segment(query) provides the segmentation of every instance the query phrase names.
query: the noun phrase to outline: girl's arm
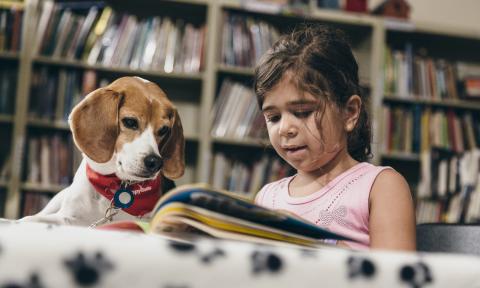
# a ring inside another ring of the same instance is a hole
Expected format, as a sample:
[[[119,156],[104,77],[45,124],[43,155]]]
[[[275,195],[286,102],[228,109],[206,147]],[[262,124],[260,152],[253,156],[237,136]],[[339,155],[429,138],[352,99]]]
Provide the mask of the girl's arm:
[[[391,168],[381,172],[377,177],[372,187],[370,195],[370,222],[369,226],[370,234],[370,247],[374,249],[407,250],[415,251],[416,247],[416,234],[415,236],[416,227],[414,207],[410,190],[408,185],[403,176]]]

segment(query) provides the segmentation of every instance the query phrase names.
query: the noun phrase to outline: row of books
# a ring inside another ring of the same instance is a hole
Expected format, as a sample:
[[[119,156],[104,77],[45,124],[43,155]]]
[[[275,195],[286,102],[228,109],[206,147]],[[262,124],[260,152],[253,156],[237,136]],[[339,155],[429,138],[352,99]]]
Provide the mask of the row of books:
[[[22,193],[22,208],[20,217],[28,216],[33,215],[41,211],[47,204],[51,199],[53,195],[49,193],[43,193],[26,191]]]
[[[71,69],[59,69],[49,66],[41,66],[33,71],[31,81],[29,108],[29,117],[40,119],[66,121],[71,110],[84,96],[98,87],[108,84],[107,79],[97,79],[97,73],[91,70],[83,71]]]
[[[192,73],[200,71],[203,64],[203,54],[205,34],[205,25],[198,27],[181,19],[173,20],[168,17],[149,17],[141,19],[134,15],[117,12],[102,2],[86,5],[75,2],[56,2],[43,0],[42,11],[38,19],[36,38],[33,50],[36,55],[42,55],[82,60],[92,65],[97,64],[114,67],[128,67],[132,69],[155,70],[155,71]]]
[[[264,21],[248,16],[239,15],[234,13],[224,12],[223,17],[222,46],[221,44],[221,63],[233,66],[239,66],[252,67],[257,63],[260,58],[272,45],[279,37],[279,31],[272,25]]]
[[[224,137],[240,139],[248,138],[257,139],[266,139],[267,137],[264,118],[258,107],[255,94],[252,88],[235,81],[225,79],[222,84],[215,102],[212,115],[213,118],[211,132],[212,136],[217,137]]]
[[[8,9],[0,9],[0,52],[4,51],[15,52],[20,50],[21,45],[22,23],[23,16],[24,10],[14,5]]]
[[[1,63],[0,72],[0,114],[13,114],[14,110],[14,106],[16,90],[16,86],[18,73],[17,67],[12,65],[8,65],[7,63]]]
[[[217,152],[214,156],[210,181],[213,187],[239,193],[252,199],[258,191],[266,184],[280,179],[293,174],[294,172],[293,168],[277,157],[269,156],[263,156],[253,163],[247,163],[238,159],[232,158],[221,152]]]
[[[73,179],[74,173],[80,162],[80,153],[75,151],[72,138],[68,135],[63,135],[59,133],[55,133],[50,135],[33,135],[28,138],[26,150],[27,156],[27,164],[25,168],[25,178],[28,183],[37,183],[42,186],[59,185],[69,185]]]
[[[430,222],[469,223],[480,223],[480,177],[479,172],[480,150],[476,149],[461,154],[442,149],[433,149],[422,153],[421,161],[421,179],[417,191],[417,222],[421,223]]]
[[[470,77],[475,77],[480,78],[480,63],[478,64],[459,62],[450,62],[443,59],[437,59],[415,55],[413,51],[413,47],[411,43],[407,43],[405,50],[393,50],[387,46],[385,51],[384,80],[384,93],[395,97],[411,99],[457,99],[469,96],[464,86],[465,80]]]
[[[241,0],[240,3],[244,9],[248,10],[264,12],[268,13],[291,14],[298,14],[302,15],[308,13],[309,3],[310,0]]]
[[[385,105],[383,108],[383,119],[386,119],[383,123],[383,150],[388,153],[391,152],[418,153],[430,149],[430,147],[438,147],[448,149],[460,153],[480,146],[480,114],[473,112],[463,111],[459,113],[451,109],[443,110],[434,110],[428,107],[423,107],[419,105],[407,106],[393,106]]]

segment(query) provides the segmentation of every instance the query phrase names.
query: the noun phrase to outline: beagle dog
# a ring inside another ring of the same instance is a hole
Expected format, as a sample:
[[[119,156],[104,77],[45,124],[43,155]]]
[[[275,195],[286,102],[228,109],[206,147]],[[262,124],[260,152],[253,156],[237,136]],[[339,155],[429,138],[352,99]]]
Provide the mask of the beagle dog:
[[[25,217],[19,220],[86,226],[99,224],[112,220],[128,220],[151,216],[151,211],[159,198],[173,182],[171,180],[181,177],[185,170],[184,155],[185,144],[182,125],[177,110],[160,87],[153,83],[138,77],[122,77],[107,86],[96,90],[87,95],[79,104],[74,107],[69,117],[69,122],[75,144],[83,154],[83,159],[74,177],[72,184],[54,196],[44,209],[37,214]]]

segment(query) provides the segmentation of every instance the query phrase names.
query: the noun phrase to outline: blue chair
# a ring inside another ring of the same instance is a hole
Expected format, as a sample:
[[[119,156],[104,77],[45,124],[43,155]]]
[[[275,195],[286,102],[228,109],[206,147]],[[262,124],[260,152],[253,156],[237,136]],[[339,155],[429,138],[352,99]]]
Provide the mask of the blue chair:
[[[455,224],[434,223],[430,224],[420,224],[416,226],[417,240],[417,251],[428,252],[446,252],[470,254],[480,255],[480,225],[464,224]]]

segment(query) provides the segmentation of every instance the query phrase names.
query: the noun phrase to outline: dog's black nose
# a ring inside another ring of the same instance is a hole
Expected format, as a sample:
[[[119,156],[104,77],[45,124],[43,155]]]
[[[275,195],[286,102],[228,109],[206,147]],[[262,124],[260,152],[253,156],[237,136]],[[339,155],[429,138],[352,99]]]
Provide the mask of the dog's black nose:
[[[161,169],[163,165],[163,161],[162,158],[157,155],[153,154],[150,154],[144,158],[144,164],[146,168],[148,171],[153,173],[156,172]]]

